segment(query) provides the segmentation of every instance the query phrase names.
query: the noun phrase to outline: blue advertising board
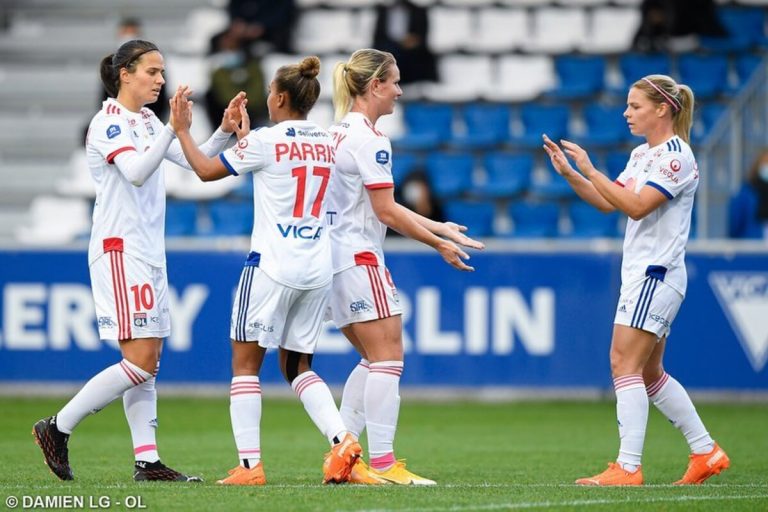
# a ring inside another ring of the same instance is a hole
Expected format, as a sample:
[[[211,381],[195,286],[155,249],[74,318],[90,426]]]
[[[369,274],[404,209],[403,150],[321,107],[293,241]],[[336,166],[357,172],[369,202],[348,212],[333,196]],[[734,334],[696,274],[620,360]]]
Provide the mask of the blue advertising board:
[[[619,286],[621,254],[611,251],[526,252],[493,251],[473,254],[474,273],[459,272],[446,265],[437,254],[425,252],[390,252],[387,261],[404,307],[406,361],[403,386],[587,388],[611,389],[608,351]],[[98,340],[85,251],[48,251],[0,250],[0,382],[84,381],[120,357],[114,343]],[[666,369],[689,388],[705,390],[768,390],[768,257],[764,254],[725,254],[711,253],[688,253],[689,288],[687,296],[671,331],[665,361]],[[226,384],[230,378],[229,322],[233,295],[245,255],[240,252],[169,251],[168,258],[173,333],[165,343],[160,379],[167,383]],[[359,359],[340,333],[329,326],[322,336],[314,362],[315,369],[331,384],[341,384]],[[266,383],[282,382],[273,354],[266,360],[261,379]]]

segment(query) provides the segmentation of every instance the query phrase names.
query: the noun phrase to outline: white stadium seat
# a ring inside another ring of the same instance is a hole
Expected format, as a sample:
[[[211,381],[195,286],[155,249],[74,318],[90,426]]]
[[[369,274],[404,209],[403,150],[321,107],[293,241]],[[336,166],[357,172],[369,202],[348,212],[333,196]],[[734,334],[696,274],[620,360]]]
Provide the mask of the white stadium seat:
[[[473,21],[470,9],[437,7],[432,7],[428,12],[429,21],[428,46],[435,53],[444,53],[459,50],[467,46],[473,35],[472,28]]]
[[[493,83],[493,87],[486,92],[485,97],[491,101],[502,101],[519,102],[532,100],[555,84],[555,72],[552,59],[546,56],[512,56],[503,56],[499,59],[496,77]]]
[[[590,35],[580,46],[581,51],[588,53],[619,53],[629,50],[633,39],[641,20],[640,12],[636,9],[626,8],[603,7],[594,9],[591,16]]]
[[[472,51],[481,53],[486,52],[504,52],[520,48],[530,37],[529,21],[527,12],[523,9],[493,8],[486,8],[478,11],[474,33],[474,37],[467,43],[467,48]]]
[[[583,9],[552,8],[548,7],[535,10],[533,16],[534,29],[531,40],[525,44],[523,49],[531,53],[563,53],[571,51],[581,46],[588,36],[586,15]]]
[[[349,40],[353,39],[357,29],[354,25],[354,16],[351,10],[338,9],[334,10],[318,9],[312,9],[301,12],[294,34],[294,49],[301,54],[319,54],[345,50]]]
[[[439,59],[438,64],[440,82],[436,84],[424,84],[422,91],[423,95],[430,100],[447,102],[472,101],[483,95],[494,83],[493,74],[492,59],[488,56],[445,55]]]

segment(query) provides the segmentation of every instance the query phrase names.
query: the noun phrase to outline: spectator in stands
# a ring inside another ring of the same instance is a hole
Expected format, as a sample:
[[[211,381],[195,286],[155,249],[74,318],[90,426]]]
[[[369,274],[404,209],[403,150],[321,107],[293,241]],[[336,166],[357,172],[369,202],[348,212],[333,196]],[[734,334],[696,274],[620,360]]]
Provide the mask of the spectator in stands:
[[[205,93],[205,105],[208,118],[212,127],[217,125],[231,98],[240,91],[244,91],[248,97],[247,108],[253,126],[260,126],[267,123],[266,95],[263,74],[260,62],[257,58],[253,57],[242,42],[242,35],[238,29],[231,27],[229,29],[213,37],[210,58],[212,71],[209,89]]]
[[[407,208],[426,218],[439,222],[445,221],[441,203],[433,193],[428,179],[425,173],[421,171],[415,171],[406,176],[402,183],[397,189],[395,194],[398,202]]]
[[[594,167],[586,151],[574,143],[562,140],[563,149],[544,135],[544,148],[556,170],[583,200],[603,212],[620,211],[628,216],[622,262],[620,299],[616,310],[610,353],[611,370],[616,394],[620,445],[618,459],[600,474],[575,481],[581,485],[641,485],[643,481],[641,463],[650,401],[684,434],[691,451],[688,468],[677,484],[698,484],[730,467],[729,458],[708,433],[685,389],[663,368],[663,357],[670,328],[682,303],[687,284],[684,256],[690,227],[695,192],[699,181],[695,158],[689,145],[694,103],[692,90],[664,75],[649,75],[635,82],[630,89],[624,114],[633,135],[644,137],[647,142],[634,149],[624,171],[614,181]],[[580,173],[572,168],[565,155],[574,161]]]
[[[437,81],[438,76],[435,56],[427,46],[428,24],[428,13],[427,8],[415,4],[408,0],[396,0],[390,4],[378,4],[376,8],[376,19],[373,44],[374,48],[394,54],[401,72],[401,84],[428,81]]]
[[[353,470],[351,478],[360,482],[376,481],[407,485],[434,485],[435,481],[413,474],[394,455],[394,442],[399,411],[399,382],[403,370],[402,309],[392,277],[386,267],[382,244],[388,227],[433,248],[454,268],[466,271],[475,270],[463,261],[469,257],[458,245],[482,249],[482,244],[464,236],[465,227],[450,223],[434,222],[400,205],[394,200],[391,144],[388,138],[374,127],[379,118],[392,113],[401,94],[399,68],[392,54],[374,49],[362,49],[353,53],[347,62],[337,62],[333,74],[333,101],[337,123],[331,129],[336,144],[336,172],[329,188],[329,206],[338,213],[330,230],[334,272],[330,303],[333,321],[363,358],[353,370],[344,387],[341,409],[345,425],[357,436],[367,427],[370,468],[361,461]]]
[[[747,180],[753,189],[756,197],[757,206],[755,215],[762,228],[762,237],[768,240],[768,149],[764,149],[759,155],[753,163],[750,169]]]
[[[51,471],[61,480],[73,480],[68,454],[68,441],[72,432],[88,415],[98,412],[116,399],[122,397],[133,443],[135,459],[133,479],[137,481],[201,481],[165,466],[160,460],[156,443],[157,411],[156,377],[164,338],[170,335],[169,295],[164,240],[165,209],[164,158],[188,168],[187,162],[170,126],[162,123],[146,105],[155,102],[164,83],[164,60],[156,45],[144,40],[130,40],[102,59],[100,69],[102,82],[109,96],[91,122],[86,139],[87,162],[96,188],[97,199],[94,209],[88,260],[100,339],[118,343],[123,359],[92,377],[56,415],[42,419],[33,425],[33,433]],[[240,115],[244,94],[240,93],[231,102],[220,123],[220,128],[200,147],[206,154],[215,155],[225,146]]]
[[[313,354],[320,335],[331,283],[331,249],[326,218],[326,192],[330,177],[335,176],[333,141],[328,132],[306,118],[320,94],[319,72],[321,63],[317,57],[306,57],[300,63],[279,67],[272,81],[267,101],[270,118],[276,125],[257,131],[250,131],[247,114],[242,111],[242,121],[237,130],[239,143],[215,157],[203,154],[195,145],[189,132],[192,119],[187,99],[176,96],[172,102],[172,123],[189,162],[202,181],[213,181],[232,175],[253,173],[254,191],[254,221],[250,252],[242,272],[233,308],[230,334],[233,376],[231,387],[230,412],[240,462],[219,485],[262,485],[266,483],[261,456],[260,426],[262,405],[259,375],[268,348],[278,348],[281,371],[296,393],[318,429],[327,437],[332,447],[323,465],[325,483],[344,483],[361,452],[358,440],[348,433],[327,385],[311,368]]]
[[[719,37],[728,35],[717,17],[715,0],[644,0],[641,5],[641,22],[633,41],[633,48],[638,51],[649,52],[664,52],[668,50],[672,39],[685,36],[696,35],[702,35]]]
[[[243,49],[250,52],[253,44],[262,44],[266,47],[252,53],[263,54],[270,52],[291,53],[293,28],[297,17],[297,10],[294,0],[230,0],[227,8],[230,19],[229,31],[235,32]],[[329,27],[318,27],[318,30],[325,30]]]

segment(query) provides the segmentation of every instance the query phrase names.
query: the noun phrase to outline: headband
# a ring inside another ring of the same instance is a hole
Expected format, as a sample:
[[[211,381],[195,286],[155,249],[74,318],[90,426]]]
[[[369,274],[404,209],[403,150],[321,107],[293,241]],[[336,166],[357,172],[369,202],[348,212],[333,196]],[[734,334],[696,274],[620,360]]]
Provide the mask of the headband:
[[[681,111],[682,107],[679,101],[665,92],[648,78],[643,78],[643,80],[653,87],[657,92],[659,92],[672,107],[675,112]]]

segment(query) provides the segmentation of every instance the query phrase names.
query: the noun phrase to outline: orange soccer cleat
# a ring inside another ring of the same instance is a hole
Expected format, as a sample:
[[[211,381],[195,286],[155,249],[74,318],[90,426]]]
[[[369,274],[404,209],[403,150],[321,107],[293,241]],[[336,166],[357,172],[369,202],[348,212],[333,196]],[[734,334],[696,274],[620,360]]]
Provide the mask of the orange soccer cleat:
[[[608,464],[608,469],[597,475],[587,478],[576,479],[575,483],[579,485],[590,486],[637,486],[643,484],[643,478],[641,466],[635,472],[630,472],[622,468],[619,463],[613,462]]]
[[[427,486],[436,485],[435,481],[418,475],[406,469],[405,460],[398,460],[395,464],[388,469],[381,471],[371,468],[370,470],[372,474],[392,484],[405,485]]]
[[[353,484],[372,485],[388,484],[389,482],[375,475],[364,461],[362,458],[358,458],[356,463],[355,463],[349,476],[348,482]]]
[[[714,447],[709,453],[703,454],[691,454],[689,457],[689,463],[686,471],[682,478],[674,483],[676,485],[685,485],[700,484],[709,478],[722,472],[730,467],[730,460],[726,453],[715,443]]]
[[[239,465],[236,467],[228,471],[229,476],[223,479],[217,481],[217,484],[226,485],[239,485],[243,486],[264,485],[266,484],[266,480],[262,462],[260,461],[255,467],[249,469]]]
[[[330,452],[326,454],[323,465],[323,472],[324,474],[323,483],[342,483],[347,482],[354,466],[362,452],[361,446],[351,434],[347,433],[343,440],[339,443],[333,446]]]

